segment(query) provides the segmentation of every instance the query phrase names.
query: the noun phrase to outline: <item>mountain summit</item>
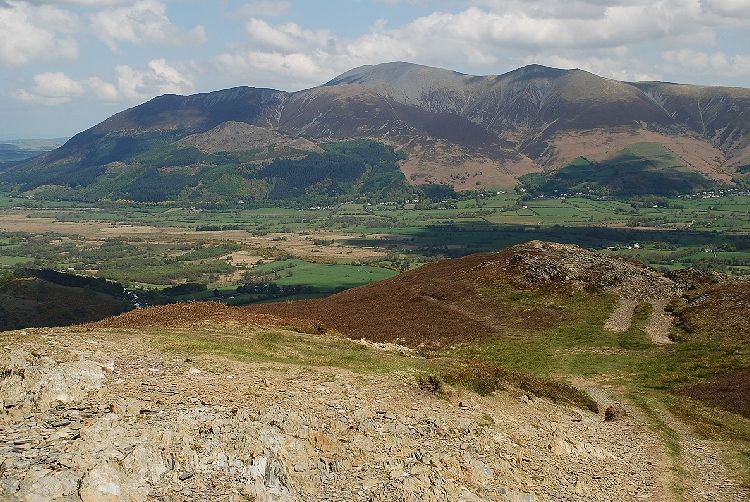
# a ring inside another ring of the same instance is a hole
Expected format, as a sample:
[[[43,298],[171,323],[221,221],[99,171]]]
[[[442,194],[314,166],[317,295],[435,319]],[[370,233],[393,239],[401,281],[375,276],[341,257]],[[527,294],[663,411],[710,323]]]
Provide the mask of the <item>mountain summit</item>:
[[[269,178],[257,182],[256,167],[278,159],[321,154],[319,145],[360,138],[383,143],[405,154],[399,166],[409,184],[442,183],[460,189],[513,187],[521,176],[537,173],[547,175],[582,162],[593,170],[604,164],[616,179],[648,173],[648,180],[658,179],[665,171],[681,190],[701,189],[712,184],[746,183],[750,164],[750,89],[707,87],[656,82],[629,83],[604,78],[582,70],[566,70],[530,65],[502,75],[478,76],[403,62],[357,67],[316,88],[291,93],[269,89],[242,87],[189,96],[165,95],[124,111],[79,134],[57,150],[5,170],[0,180],[28,191],[43,186],[61,186],[57,194],[98,183],[104,177],[125,169],[134,180],[133,169],[148,170],[158,163],[154,178],[177,172],[204,173],[222,164],[239,184],[233,186],[239,198],[266,198],[277,182]],[[206,180],[203,175],[182,184],[170,199]],[[214,145],[212,152],[201,151],[195,139],[185,139],[199,133],[201,143]],[[106,196],[127,196],[127,189],[113,188]],[[634,170],[622,171],[625,156]],[[90,197],[103,196],[102,190],[90,189]],[[253,139],[242,138],[241,130],[252,131]],[[241,186],[246,181],[258,189],[254,192]],[[273,144],[259,144],[263,137],[273,139]]]

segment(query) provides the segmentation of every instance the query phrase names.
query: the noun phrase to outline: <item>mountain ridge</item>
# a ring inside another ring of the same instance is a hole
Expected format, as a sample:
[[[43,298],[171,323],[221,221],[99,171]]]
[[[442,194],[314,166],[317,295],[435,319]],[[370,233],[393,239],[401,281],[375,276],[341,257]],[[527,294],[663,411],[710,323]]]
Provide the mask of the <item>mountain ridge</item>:
[[[382,142],[408,154],[401,168],[409,184],[442,183],[461,189],[513,187],[523,174],[556,171],[582,155],[597,161],[607,160],[634,143],[655,142],[668,149],[681,164],[712,182],[731,184],[742,178],[740,171],[750,160],[750,89],[653,82],[625,82],[604,78],[580,69],[566,70],[531,64],[500,75],[477,76],[405,62],[358,66],[315,88],[292,92],[244,86],[187,96],[163,95],[121,112],[77,135],[57,150],[7,169],[1,181],[24,184],[25,188],[60,183],[62,170],[91,172],[82,178],[84,184],[94,182],[112,162],[132,163],[138,154],[175,143],[190,135],[205,133],[225,123],[237,122],[318,143],[365,138]]]

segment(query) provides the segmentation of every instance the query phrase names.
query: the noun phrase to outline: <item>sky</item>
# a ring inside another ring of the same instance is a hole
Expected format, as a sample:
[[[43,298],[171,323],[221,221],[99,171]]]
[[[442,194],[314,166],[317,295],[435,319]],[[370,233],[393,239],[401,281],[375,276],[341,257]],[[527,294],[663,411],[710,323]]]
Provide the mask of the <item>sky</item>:
[[[0,139],[68,137],[87,128],[117,112],[165,93],[189,94],[243,85],[294,91],[319,85],[354,67],[391,61],[408,61],[478,75],[501,74],[532,62],[560,68],[579,68],[620,80],[663,80],[683,83],[750,87],[750,0],[253,0],[0,0]]]

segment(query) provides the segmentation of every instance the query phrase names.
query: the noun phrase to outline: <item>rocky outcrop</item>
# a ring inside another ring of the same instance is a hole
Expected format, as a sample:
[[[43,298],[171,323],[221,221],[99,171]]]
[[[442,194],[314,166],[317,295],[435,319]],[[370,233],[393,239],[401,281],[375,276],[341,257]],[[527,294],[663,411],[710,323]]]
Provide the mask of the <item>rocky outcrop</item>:
[[[10,352],[0,356],[1,385],[5,411],[0,428],[0,499],[13,501],[206,500],[221,497],[227,500],[291,501],[304,500],[484,500],[520,501],[553,499],[622,500],[661,500],[654,461],[659,440],[631,418],[608,424],[597,414],[576,411],[525,395],[520,399],[510,391],[486,398],[455,391],[443,396],[421,390],[413,377],[353,374],[343,370],[233,361],[161,352],[152,348],[158,339],[143,331],[57,330],[52,333],[31,331],[13,340]]]
[[[507,249],[503,254],[503,260],[499,262],[489,261],[485,266],[490,267],[499,265],[505,272],[515,277],[520,286],[537,288],[544,287],[572,287],[576,289],[597,292],[609,292],[628,299],[646,299],[669,298],[679,293],[680,287],[669,278],[640,263],[619,257],[612,257],[593,252],[575,245],[541,241],[531,241]]]

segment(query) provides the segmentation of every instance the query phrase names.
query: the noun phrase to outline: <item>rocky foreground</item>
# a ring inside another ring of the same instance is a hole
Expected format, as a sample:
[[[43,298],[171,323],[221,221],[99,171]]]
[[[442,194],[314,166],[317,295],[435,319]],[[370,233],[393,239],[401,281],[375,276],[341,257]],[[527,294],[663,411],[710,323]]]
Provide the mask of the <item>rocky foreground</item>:
[[[329,367],[316,368],[267,362],[240,362],[222,357],[168,352],[154,348],[153,336],[136,330],[76,329],[14,331],[3,335],[6,346],[0,359],[2,410],[0,425],[0,499],[21,501],[184,500],[485,500],[520,501],[549,500],[664,500],[669,498],[663,445],[633,414],[619,421],[605,421],[602,415],[560,406],[510,389],[487,397],[455,390],[439,395],[420,389],[413,375],[358,374]]]

